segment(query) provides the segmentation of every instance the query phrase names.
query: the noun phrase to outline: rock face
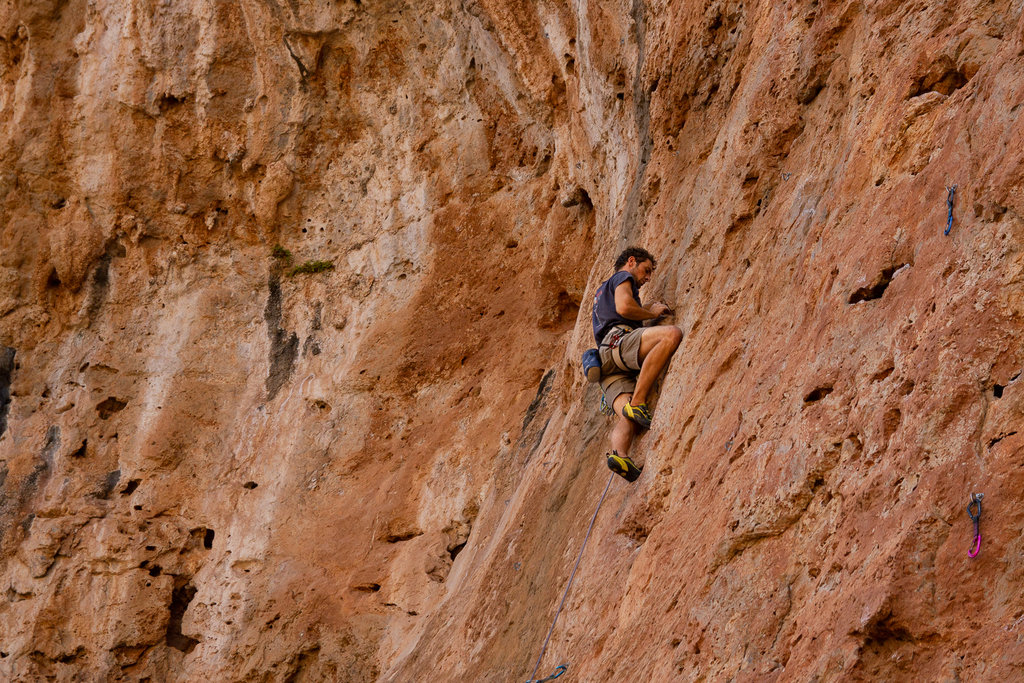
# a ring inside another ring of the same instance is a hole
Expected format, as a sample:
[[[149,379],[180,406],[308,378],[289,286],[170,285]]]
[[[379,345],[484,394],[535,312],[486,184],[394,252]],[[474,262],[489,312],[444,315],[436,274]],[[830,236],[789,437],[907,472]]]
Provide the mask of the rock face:
[[[1024,26],[1020,2],[517,2],[368,2],[8,0],[0,8],[0,678],[12,680],[525,680],[531,673],[608,474],[602,460],[610,424],[578,370],[579,353],[591,344],[588,303],[621,247],[641,243],[660,257],[644,298],[671,301],[685,337],[660,386],[653,427],[633,448],[645,471],[635,486],[614,478],[538,676],[566,661],[571,680],[1009,680],[1024,677],[1023,382],[1024,284]],[[967,558],[973,535],[965,507],[972,492],[984,492],[981,555]],[[957,185],[947,236],[947,186]]]

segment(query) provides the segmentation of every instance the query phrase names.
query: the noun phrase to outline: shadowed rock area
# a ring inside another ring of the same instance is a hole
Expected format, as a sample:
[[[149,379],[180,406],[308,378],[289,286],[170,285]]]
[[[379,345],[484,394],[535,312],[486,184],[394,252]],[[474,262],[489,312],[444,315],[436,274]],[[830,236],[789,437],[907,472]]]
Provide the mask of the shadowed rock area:
[[[0,6],[0,639],[2,680],[316,681],[527,680],[610,472],[603,465],[610,425],[578,364],[591,342],[590,303],[623,246],[642,244],[660,259],[643,298],[670,302],[685,336],[658,389],[652,427],[633,447],[645,470],[635,485],[613,479],[538,675],[568,662],[567,681],[1014,680],[1024,677],[1024,511],[1018,503],[1024,480],[1024,250],[1024,25],[1021,2],[519,2],[515,0],[280,2],[13,0]],[[981,554],[969,559],[974,530],[965,510],[971,493],[984,493]],[[957,185],[948,236],[948,188]]]

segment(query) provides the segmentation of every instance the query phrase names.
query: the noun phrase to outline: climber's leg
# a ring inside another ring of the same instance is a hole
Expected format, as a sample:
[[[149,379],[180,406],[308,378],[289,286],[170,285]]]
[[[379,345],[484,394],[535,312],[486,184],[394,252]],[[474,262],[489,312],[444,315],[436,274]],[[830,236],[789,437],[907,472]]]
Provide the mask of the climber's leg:
[[[614,408],[616,416],[616,421],[610,436],[613,449],[623,456],[628,455],[635,433],[635,426],[632,422],[622,415],[623,406],[628,402],[632,394],[624,393],[618,396],[614,401]]]
[[[637,406],[646,403],[647,394],[654,382],[663,370],[681,342],[683,335],[682,331],[676,326],[658,326],[646,329],[641,339],[639,354],[641,363],[640,373],[636,381],[636,385],[630,405]]]
[[[621,414],[622,409],[628,402],[631,394],[623,393],[617,396],[613,403],[617,417],[610,439],[614,450],[607,457],[607,464],[612,471],[631,482],[638,478],[642,469],[636,465],[628,455],[636,429],[635,424]]]

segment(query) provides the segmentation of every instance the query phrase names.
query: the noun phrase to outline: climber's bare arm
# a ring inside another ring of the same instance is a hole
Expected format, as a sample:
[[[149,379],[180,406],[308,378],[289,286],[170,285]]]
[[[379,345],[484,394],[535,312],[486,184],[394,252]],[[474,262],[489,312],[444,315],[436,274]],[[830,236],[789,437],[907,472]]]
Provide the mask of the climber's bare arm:
[[[615,291],[615,304],[617,313],[626,319],[640,321],[658,318],[671,311],[668,306],[660,302],[650,304],[649,308],[641,307],[636,301],[633,296],[630,283],[628,280],[619,284]]]

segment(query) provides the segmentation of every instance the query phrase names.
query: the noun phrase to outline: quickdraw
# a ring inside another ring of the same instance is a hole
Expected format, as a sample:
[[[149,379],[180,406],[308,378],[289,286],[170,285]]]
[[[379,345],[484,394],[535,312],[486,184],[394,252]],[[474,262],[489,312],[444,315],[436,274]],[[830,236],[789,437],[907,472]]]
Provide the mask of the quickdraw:
[[[551,681],[557,679],[567,670],[568,666],[567,664],[563,664],[558,666],[552,674],[545,678],[527,681],[527,683],[543,683],[547,681]]]
[[[981,501],[983,494],[979,493],[971,494],[971,500],[967,507],[967,513],[973,522],[974,528],[974,544],[972,550],[968,551],[968,556],[972,558],[976,557],[980,552],[981,541],[980,520],[982,509]],[[976,506],[976,511],[972,510],[972,506]]]
[[[617,348],[621,340],[629,330],[625,327],[621,326],[616,326],[610,331],[602,342],[602,346],[606,346],[613,350]]]
[[[943,234],[948,236],[952,228],[953,222],[953,210],[954,198],[958,185],[954,184],[953,186],[946,188],[948,192],[947,200],[948,214],[947,226]]]

